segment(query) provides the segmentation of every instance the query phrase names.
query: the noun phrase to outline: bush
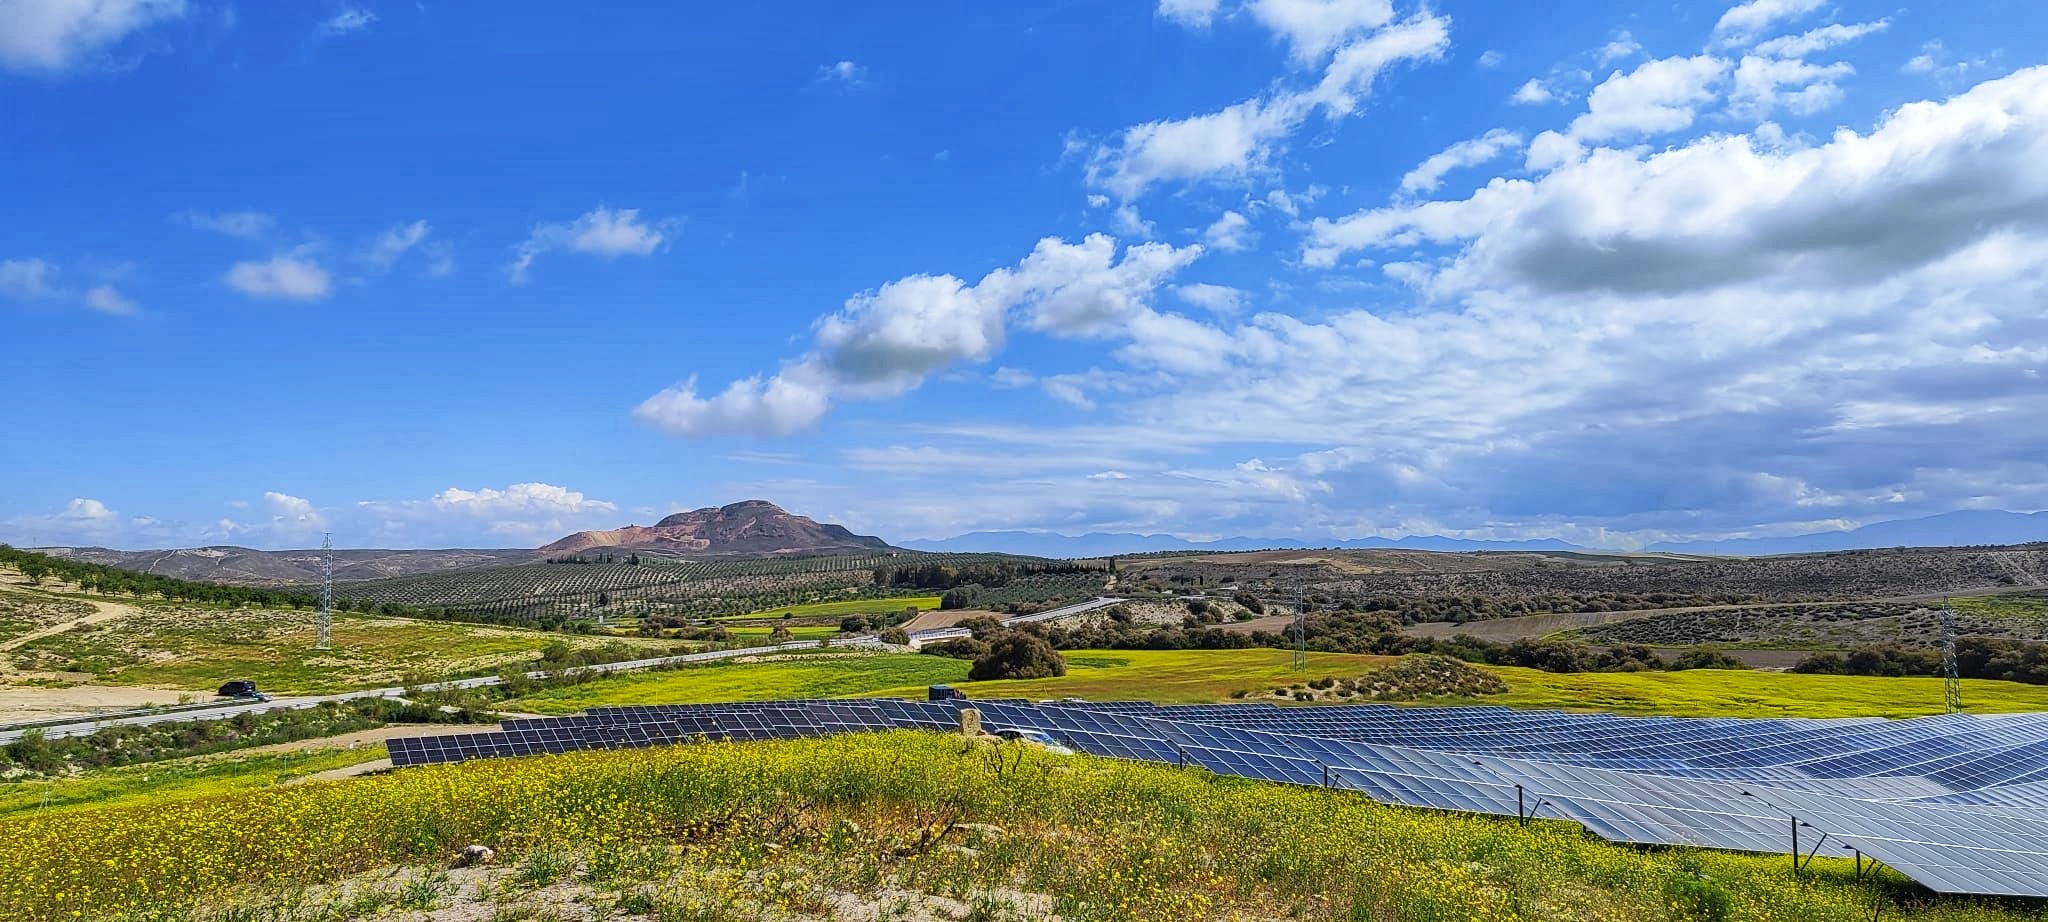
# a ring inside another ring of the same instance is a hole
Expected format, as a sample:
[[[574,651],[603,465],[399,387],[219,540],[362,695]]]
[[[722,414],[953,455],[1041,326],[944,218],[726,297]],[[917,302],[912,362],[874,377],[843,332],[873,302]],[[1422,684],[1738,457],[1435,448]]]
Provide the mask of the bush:
[[[984,641],[971,637],[967,637],[926,645],[919,652],[930,655],[969,660],[977,660],[989,653],[990,645]]]
[[[1669,668],[1674,671],[1698,669],[1747,669],[1745,664],[1717,650],[1705,648],[1699,648],[1685,651],[1673,661]]]
[[[910,642],[907,632],[899,627],[892,627],[882,631],[879,636],[884,643],[901,646],[907,646]]]
[[[1264,607],[1262,603],[1254,594],[1247,592],[1240,592],[1233,596],[1233,601],[1248,611],[1256,615],[1264,615]]]
[[[975,681],[997,679],[1025,679],[1059,677],[1067,674],[1064,658],[1042,637],[1025,632],[1009,632],[990,643],[988,652],[975,661],[968,678]]]
[[[982,586],[971,584],[950,589],[941,595],[940,606],[941,610],[958,610],[972,607],[981,594]]]

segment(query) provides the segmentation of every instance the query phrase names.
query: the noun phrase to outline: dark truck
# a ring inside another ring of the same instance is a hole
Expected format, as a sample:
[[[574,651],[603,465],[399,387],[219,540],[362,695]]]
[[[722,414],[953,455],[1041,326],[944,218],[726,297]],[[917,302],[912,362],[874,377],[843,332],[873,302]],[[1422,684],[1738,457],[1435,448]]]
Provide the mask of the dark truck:
[[[966,700],[968,696],[963,692],[953,688],[949,685],[940,684],[928,686],[928,701],[934,702],[956,700]]]
[[[254,682],[249,680],[232,680],[223,684],[217,691],[218,696],[226,698],[235,698],[250,699],[260,701],[269,701],[269,696],[260,692]]]

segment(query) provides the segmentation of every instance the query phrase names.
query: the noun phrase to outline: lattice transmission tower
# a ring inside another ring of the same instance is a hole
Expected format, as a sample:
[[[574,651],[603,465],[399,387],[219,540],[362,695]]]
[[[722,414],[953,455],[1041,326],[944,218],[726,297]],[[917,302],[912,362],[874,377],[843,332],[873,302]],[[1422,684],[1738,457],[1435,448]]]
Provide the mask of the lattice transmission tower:
[[[332,603],[332,553],[333,547],[330,532],[323,538],[322,581],[317,618],[317,632],[315,650],[325,650],[330,648],[331,611]]]
[[[1956,648],[1956,613],[1951,602],[1945,597],[1942,615],[1942,646],[1945,704],[1948,712],[1954,713],[1962,710],[1961,683]]]
[[[1295,588],[1295,616],[1293,624],[1296,640],[1292,666],[1295,672],[1305,672],[1307,668],[1306,659],[1306,611],[1301,587],[1297,584]]]

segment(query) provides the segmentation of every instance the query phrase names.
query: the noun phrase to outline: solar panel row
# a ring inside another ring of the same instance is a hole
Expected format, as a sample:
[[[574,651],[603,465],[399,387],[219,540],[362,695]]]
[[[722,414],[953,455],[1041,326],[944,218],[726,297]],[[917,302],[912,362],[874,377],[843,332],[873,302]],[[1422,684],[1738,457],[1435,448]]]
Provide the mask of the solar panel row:
[[[1939,892],[2048,896],[2048,715],[1951,715],[1895,721],[1855,720],[1637,718],[1499,708],[1404,708],[1382,705],[1279,707],[1270,704],[1162,706],[1141,702],[1035,704],[999,699],[973,702],[987,728],[1036,729],[1092,755],[1203,768],[1216,774],[1355,791],[1387,804],[1577,823],[1616,842],[1877,859]],[[636,748],[702,740],[763,740],[900,729],[951,729],[966,703],[871,699],[602,707],[572,717],[506,720],[500,732],[396,739],[388,744],[395,766],[596,749]]]

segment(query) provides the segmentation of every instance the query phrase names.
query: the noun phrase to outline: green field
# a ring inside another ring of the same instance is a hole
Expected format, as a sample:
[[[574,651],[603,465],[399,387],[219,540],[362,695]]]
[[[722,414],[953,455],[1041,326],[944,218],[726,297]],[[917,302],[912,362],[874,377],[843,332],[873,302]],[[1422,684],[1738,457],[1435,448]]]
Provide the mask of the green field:
[[[793,640],[820,640],[839,636],[840,632],[837,625],[794,624],[787,626]],[[743,626],[729,626],[727,630],[735,640],[756,642],[764,644],[769,643],[775,627],[763,625],[745,625]]]
[[[835,620],[848,615],[893,614],[913,607],[921,611],[937,609],[940,603],[940,596],[908,596],[902,597],[835,601],[788,606],[722,618],[717,620],[747,620],[788,617],[795,618],[830,618]]]
[[[1310,653],[1307,672],[1293,672],[1288,650],[1247,649],[1218,651],[1077,651],[1067,653],[1068,676],[1051,679],[968,683],[966,662],[922,655],[858,654],[746,664],[731,663],[605,679],[548,691],[514,702],[512,707],[550,714],[570,713],[593,705],[666,703],[818,697],[896,696],[922,699],[926,684],[951,682],[976,698],[1032,698],[1144,699],[1166,704],[1229,701],[1234,692],[1247,691],[1254,700],[1269,700],[1273,688],[1310,678],[1355,676],[1392,661],[1387,657]],[[1489,667],[1511,686],[1506,694],[1472,699],[1440,699],[1426,704],[1499,704],[1518,707],[1604,710],[1626,714],[1781,717],[1906,716],[1940,713],[1944,710],[1940,679],[1807,675],[1736,670],[1559,674],[1509,667]],[[2048,710],[2048,687],[1967,679],[1963,698],[1970,711],[1994,712]]]
[[[626,638],[577,636],[484,625],[347,614],[333,617],[330,650],[313,650],[316,632],[312,612],[212,608],[123,602],[133,613],[110,621],[79,626],[2,653],[15,667],[95,673],[97,682],[211,690],[227,679],[250,679],[269,692],[311,694],[399,684],[412,674],[445,675],[482,673],[533,660],[541,649],[556,642],[582,647],[621,643],[666,652],[675,642]]]

